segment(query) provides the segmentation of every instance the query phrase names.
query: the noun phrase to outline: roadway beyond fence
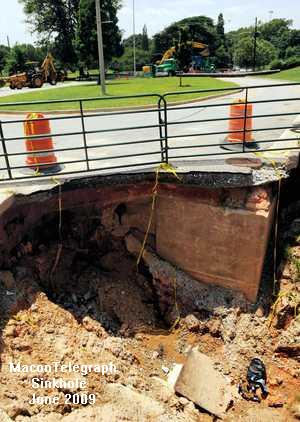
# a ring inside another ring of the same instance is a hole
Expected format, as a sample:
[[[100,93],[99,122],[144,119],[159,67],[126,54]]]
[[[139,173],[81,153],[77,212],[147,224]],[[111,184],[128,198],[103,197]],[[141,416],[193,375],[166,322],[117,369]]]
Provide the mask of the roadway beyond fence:
[[[138,110],[92,112],[85,110],[89,101],[99,101],[99,108],[108,100],[118,100],[126,97],[87,98],[76,100],[60,100],[29,103],[0,104],[0,116],[7,106],[28,107],[50,103],[78,103],[78,113],[55,115],[48,114],[44,117],[50,121],[57,159],[62,168],[60,175],[103,174],[151,169],[162,162],[183,163],[186,167],[198,165],[203,169],[214,171],[219,164],[224,165],[231,157],[258,157],[268,163],[276,161],[285,163],[291,156],[296,167],[299,154],[299,131],[292,126],[300,112],[300,83],[285,83],[287,84],[259,85],[211,90],[204,90],[212,95],[223,93],[228,95],[221,98],[207,99],[200,102],[182,105],[172,105],[172,95],[179,95],[178,92],[162,95],[153,94],[129,96],[125,98],[152,97],[157,99],[156,105],[151,108]],[[40,172],[28,172],[28,167],[25,162],[26,157],[25,142],[28,137],[24,136],[23,125],[27,115],[24,111],[24,115],[0,117],[0,179],[4,182],[35,177],[49,177],[40,165]],[[253,105],[253,125],[252,134],[258,146],[258,150],[249,149],[245,141],[247,129],[245,124],[243,128],[243,140],[234,151],[223,149],[221,145],[229,132],[229,122],[235,118],[229,116],[229,107],[236,98],[242,98],[244,103]],[[183,99],[190,91],[181,92]],[[200,90],[192,92],[205,92]]]

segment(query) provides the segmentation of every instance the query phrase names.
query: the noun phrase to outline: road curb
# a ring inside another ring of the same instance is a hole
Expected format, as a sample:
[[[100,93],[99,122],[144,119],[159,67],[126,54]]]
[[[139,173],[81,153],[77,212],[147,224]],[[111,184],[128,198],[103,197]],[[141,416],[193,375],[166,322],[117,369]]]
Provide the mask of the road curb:
[[[173,102],[168,103],[168,106],[174,106],[191,104],[208,100],[230,96],[231,95],[240,93],[245,90],[241,88],[236,88],[232,87],[234,92],[230,92],[223,94],[218,94],[210,96],[197,98],[195,99],[183,101]],[[89,109],[85,111],[89,113],[108,112],[129,111],[142,110],[153,109],[154,105],[149,104],[149,105],[136,106],[128,107],[113,107],[94,109]],[[72,114],[76,115],[80,112],[72,110],[48,111],[39,110],[48,115],[64,115],[68,114],[72,115]],[[0,116],[11,115],[22,115],[28,113],[33,112],[33,110],[23,111],[11,111],[6,111],[0,111]],[[1,110],[1,105],[0,109]]]

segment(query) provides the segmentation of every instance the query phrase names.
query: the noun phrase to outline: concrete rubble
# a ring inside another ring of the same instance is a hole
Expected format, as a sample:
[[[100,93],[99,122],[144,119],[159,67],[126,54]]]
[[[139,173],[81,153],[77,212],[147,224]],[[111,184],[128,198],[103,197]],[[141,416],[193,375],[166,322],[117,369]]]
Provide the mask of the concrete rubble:
[[[237,396],[237,390],[232,387],[227,379],[215,369],[213,360],[207,356],[194,349],[188,355],[186,362],[181,371],[175,386],[175,391],[186,397],[204,409],[220,418],[224,418],[227,410],[232,403],[235,396]]]

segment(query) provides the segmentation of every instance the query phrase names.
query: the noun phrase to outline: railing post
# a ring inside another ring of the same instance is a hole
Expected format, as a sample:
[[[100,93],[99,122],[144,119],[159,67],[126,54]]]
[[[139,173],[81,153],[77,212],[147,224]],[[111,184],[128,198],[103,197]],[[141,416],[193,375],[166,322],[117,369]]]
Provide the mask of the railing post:
[[[0,137],[3,151],[6,164],[7,170],[9,177],[9,179],[13,179],[12,174],[9,162],[6,146],[3,130],[2,123],[0,119]]]
[[[87,170],[89,171],[90,170],[89,163],[88,153],[87,146],[86,134],[85,127],[84,117],[83,112],[82,102],[83,101],[79,100],[80,110],[81,119],[82,129],[83,138],[85,154]]]
[[[245,152],[245,148],[246,134],[247,125],[248,111],[248,88],[246,87],[245,104],[244,119],[243,136],[243,152]]]
[[[161,155],[161,162],[164,162],[164,152],[163,139],[163,135],[162,128],[163,120],[161,114],[161,98],[159,98],[158,103],[158,114],[159,132],[160,143]]]
[[[168,133],[167,112],[167,108],[166,101],[164,97],[160,97],[158,102],[159,124],[160,143],[161,147],[161,161],[164,162],[168,163]],[[161,103],[163,100],[163,118],[162,115],[162,110]],[[164,134],[163,131],[163,127],[164,129]]]
[[[167,103],[165,97],[163,97],[164,105],[164,118],[165,136],[165,155],[166,163],[168,163],[168,124],[167,107]]]

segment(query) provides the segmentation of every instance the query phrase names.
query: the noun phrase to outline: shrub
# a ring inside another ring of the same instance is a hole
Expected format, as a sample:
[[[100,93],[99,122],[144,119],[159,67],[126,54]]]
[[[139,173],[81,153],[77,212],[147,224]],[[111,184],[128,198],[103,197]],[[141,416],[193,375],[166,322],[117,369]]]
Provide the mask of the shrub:
[[[282,69],[284,65],[284,62],[282,60],[278,59],[275,59],[271,61],[270,65],[270,69],[273,70],[278,69]]]
[[[288,69],[296,67],[300,65],[300,56],[295,56],[288,58],[284,63],[284,69]]]

